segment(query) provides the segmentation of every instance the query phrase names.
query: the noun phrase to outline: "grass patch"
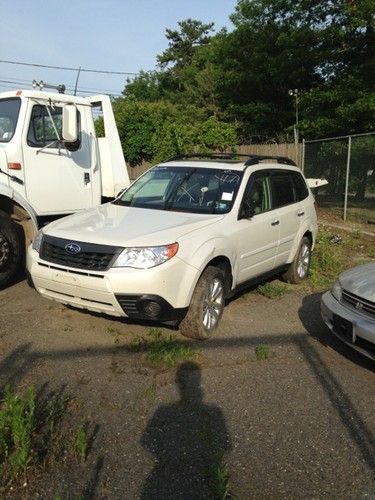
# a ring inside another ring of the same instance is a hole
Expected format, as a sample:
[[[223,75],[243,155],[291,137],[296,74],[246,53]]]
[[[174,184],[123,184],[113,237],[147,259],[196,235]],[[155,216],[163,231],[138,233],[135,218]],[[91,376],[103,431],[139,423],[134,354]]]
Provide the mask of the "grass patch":
[[[155,363],[160,363],[170,367],[175,366],[178,362],[190,360],[194,359],[199,353],[191,347],[176,340],[173,335],[163,336],[161,330],[157,328],[150,328],[147,337],[137,337],[132,344],[132,349],[136,352],[145,352],[148,360]]]
[[[329,233],[324,230],[320,230],[318,234],[314,251],[311,262],[310,271],[310,282],[314,288],[326,288],[331,286],[339,273],[343,271],[347,266],[343,254],[342,244],[332,244]]]
[[[34,389],[29,387],[24,397],[14,395],[9,386],[6,386],[4,394],[4,401],[0,413],[0,462],[2,466],[2,473],[8,475],[12,478],[16,477],[20,472],[24,472],[33,459],[32,439],[36,426],[36,398]]]
[[[222,453],[218,453],[220,454],[215,455],[210,469],[211,488],[214,499],[221,500],[225,500],[233,497],[231,493],[230,494],[229,475],[227,465],[224,460],[224,457]]]
[[[86,460],[88,445],[88,437],[85,429],[83,425],[79,425],[74,434],[72,442],[72,447],[77,457],[84,461]]]
[[[0,407],[0,486],[6,488],[18,478],[24,476],[28,471],[52,464],[66,457],[68,452],[71,432],[67,425],[63,426],[63,420],[69,414],[68,405],[71,399],[61,393],[50,394],[42,400],[36,396],[35,389],[31,386],[22,394],[15,394],[9,385],[5,387]],[[83,446],[83,437],[80,436],[78,451],[82,457],[83,449],[86,457],[87,443],[86,438],[86,447]]]
[[[290,289],[288,285],[279,281],[273,281],[271,282],[267,282],[258,286],[256,290],[257,293],[270,299],[279,298],[281,297],[290,291]]]
[[[255,347],[255,353],[257,360],[264,360],[269,358],[271,351],[271,349],[269,345],[265,344],[262,344]]]

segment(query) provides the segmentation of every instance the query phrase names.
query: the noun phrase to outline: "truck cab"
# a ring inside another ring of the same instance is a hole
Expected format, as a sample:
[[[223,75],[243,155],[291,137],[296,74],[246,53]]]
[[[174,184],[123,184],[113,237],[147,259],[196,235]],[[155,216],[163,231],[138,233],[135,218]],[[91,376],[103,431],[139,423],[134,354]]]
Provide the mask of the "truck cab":
[[[82,97],[32,90],[19,90],[11,92],[0,93],[0,288],[5,287],[14,277],[23,264],[25,247],[29,244],[40,227],[51,220],[82,210],[97,206],[106,201],[112,199],[130,183],[109,96],[102,95],[89,97]],[[103,137],[97,137],[94,118],[97,108],[101,109],[104,128]]]

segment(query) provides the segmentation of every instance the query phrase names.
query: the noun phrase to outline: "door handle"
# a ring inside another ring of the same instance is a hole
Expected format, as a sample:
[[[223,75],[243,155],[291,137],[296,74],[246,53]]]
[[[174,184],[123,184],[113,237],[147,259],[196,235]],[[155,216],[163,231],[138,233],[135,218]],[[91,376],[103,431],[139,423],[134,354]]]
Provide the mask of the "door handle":
[[[85,174],[84,172],[84,183],[86,186],[89,182],[90,184],[90,174],[86,172]]]
[[[303,211],[299,211],[297,214],[298,217],[300,217],[304,215],[306,213]]]
[[[279,220],[275,220],[270,224],[273,226],[279,225]]]

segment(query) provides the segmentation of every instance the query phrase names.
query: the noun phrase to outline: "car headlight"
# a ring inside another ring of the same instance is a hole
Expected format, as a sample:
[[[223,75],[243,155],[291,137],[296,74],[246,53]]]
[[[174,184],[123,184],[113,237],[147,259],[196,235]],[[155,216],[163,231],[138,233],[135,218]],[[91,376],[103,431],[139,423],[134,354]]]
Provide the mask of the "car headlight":
[[[169,244],[169,245],[150,247],[133,247],[125,248],[117,258],[112,267],[129,267],[141,269],[145,269],[157,266],[172,258],[178,252],[178,243]]]
[[[43,233],[41,228],[37,233],[34,239],[32,244],[32,248],[39,253],[43,237]]]
[[[342,288],[340,283],[337,279],[331,290],[332,295],[333,295],[336,300],[341,301],[342,292]]]

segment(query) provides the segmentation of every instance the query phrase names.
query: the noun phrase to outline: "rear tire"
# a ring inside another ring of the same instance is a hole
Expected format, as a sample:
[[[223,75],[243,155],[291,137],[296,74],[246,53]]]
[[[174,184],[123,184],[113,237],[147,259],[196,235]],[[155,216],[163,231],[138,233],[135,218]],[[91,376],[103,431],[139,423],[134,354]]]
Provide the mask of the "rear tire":
[[[21,226],[12,221],[10,218],[1,216],[0,219],[0,289],[5,288],[9,283],[13,281],[19,271],[24,259],[24,234]]]
[[[295,284],[299,283],[307,277],[309,271],[311,259],[311,243],[310,239],[304,236],[301,241],[299,246],[295,257],[293,261],[290,265],[288,269],[282,276],[283,280],[289,283]]]
[[[179,328],[182,335],[192,338],[202,340],[209,338],[218,325],[225,306],[225,293],[226,285],[225,274],[223,270],[216,267],[211,266],[206,268],[199,279],[193,294],[187,314],[180,324]]]

